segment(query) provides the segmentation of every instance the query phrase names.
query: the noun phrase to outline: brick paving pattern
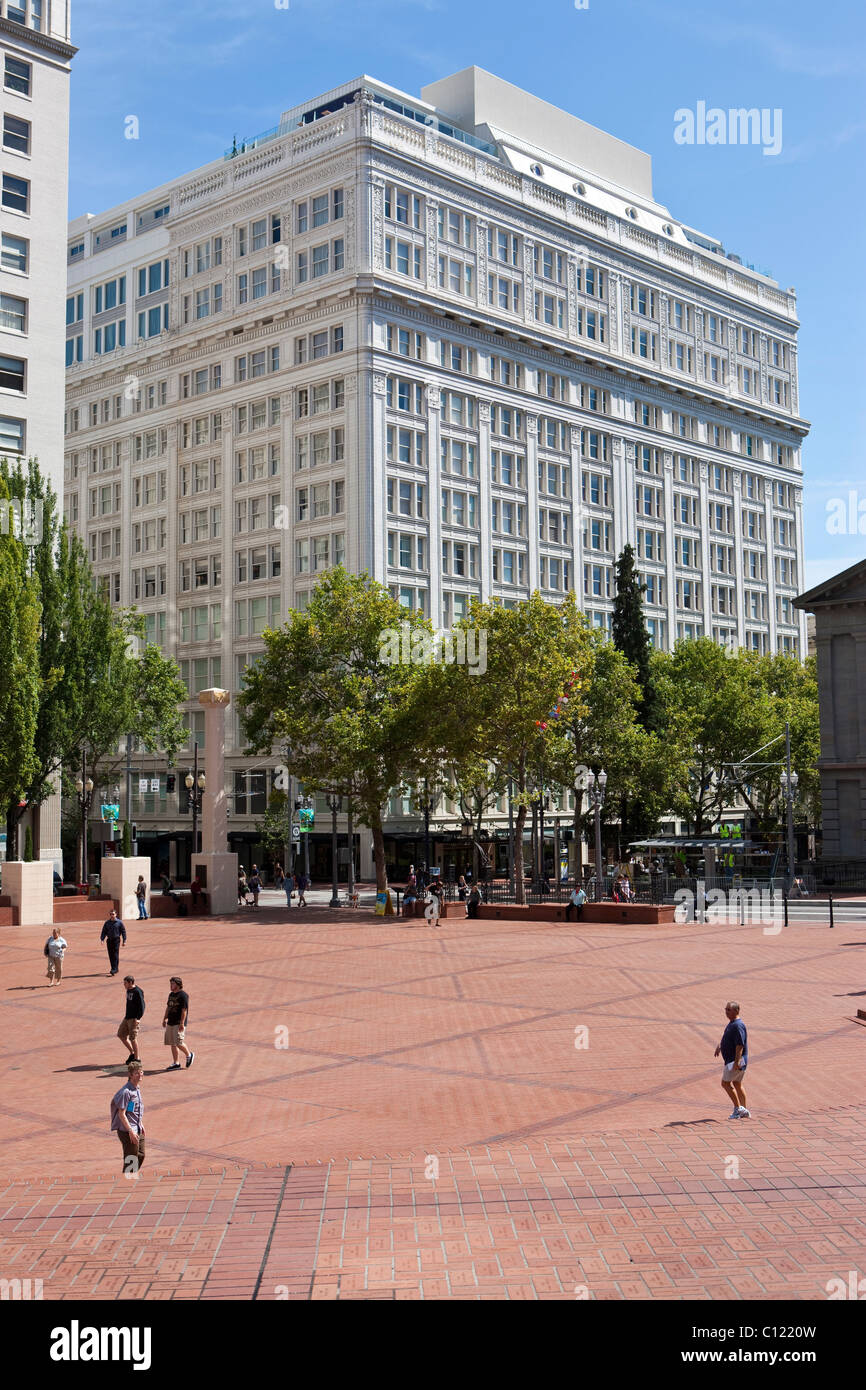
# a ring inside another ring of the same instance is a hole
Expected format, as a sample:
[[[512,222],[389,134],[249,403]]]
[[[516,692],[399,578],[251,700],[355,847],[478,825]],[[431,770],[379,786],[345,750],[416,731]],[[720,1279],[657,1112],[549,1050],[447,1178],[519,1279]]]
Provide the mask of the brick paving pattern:
[[[41,1278],[47,1299],[713,1298],[824,1298],[828,1280],[862,1268],[866,1233],[866,1151],[860,975],[866,927],[797,924],[774,936],[756,927],[586,927],[446,921],[435,931],[356,913],[292,910],[224,920],[133,923],[121,964],[143,985],[148,1003],[142,1035],[148,1159],[137,1182],[120,1176],[120,1146],[108,1130],[108,1101],[124,1073],[115,1030],[123,1012],[123,989],[107,972],[97,924],[72,924],[63,986],[44,988],[41,929],[3,929],[0,1250],[2,1277]],[[730,996],[741,1001],[753,1057],[746,1085],[754,1120],[731,1122],[713,1054]],[[191,995],[189,1041],[198,1053],[194,1068],[167,1075],[159,1025],[170,973],[180,972]]]

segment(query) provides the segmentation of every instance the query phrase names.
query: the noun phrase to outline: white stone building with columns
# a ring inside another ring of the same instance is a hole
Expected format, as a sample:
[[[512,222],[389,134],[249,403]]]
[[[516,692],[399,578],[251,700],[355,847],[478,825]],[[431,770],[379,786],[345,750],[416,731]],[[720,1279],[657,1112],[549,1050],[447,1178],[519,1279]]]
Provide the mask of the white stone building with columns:
[[[538,589],[553,601],[573,588],[593,625],[610,626],[616,556],[631,542],[644,580],[647,623],[657,647],[704,633],[726,644],[806,654],[805,617],[793,608],[803,557],[801,444],[809,426],[798,415],[796,296],[654,201],[649,156],[475,67],[410,95],[364,76],[284,112],[276,129],[141,197],[70,224],[65,505],[113,602],[141,608],[151,636],[178,659],[189,687],[191,740],[204,731],[197,693],[222,684],[236,694],[265,627],[306,602],[317,577],[334,562],[371,574],[442,627],[459,618],[473,594],[515,601]],[[232,705],[228,754],[231,847],[240,849],[263,811],[273,768],[243,757]],[[142,775],[162,774],[159,792],[143,790],[131,809],[140,830],[180,872],[188,820],[165,789],[165,768],[138,758]],[[394,805],[391,829],[409,832],[419,821],[408,806]]]

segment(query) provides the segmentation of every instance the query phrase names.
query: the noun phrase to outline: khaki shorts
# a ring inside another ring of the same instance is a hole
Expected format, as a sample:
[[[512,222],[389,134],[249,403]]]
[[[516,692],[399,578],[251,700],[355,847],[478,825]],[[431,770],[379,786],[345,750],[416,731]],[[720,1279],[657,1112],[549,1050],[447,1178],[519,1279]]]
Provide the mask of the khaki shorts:
[[[730,1063],[726,1063],[723,1069],[722,1080],[726,1082],[741,1082],[745,1077],[747,1068],[738,1068],[736,1061]]]
[[[117,1031],[117,1037],[122,1040],[128,1040],[134,1043],[138,1037],[140,1026],[140,1019],[136,1018],[125,1018],[121,1023]]]
[[[169,1046],[173,1045],[178,1046],[184,1043],[185,1035],[184,1029],[179,1025],[166,1025],[164,1033],[164,1045]]]

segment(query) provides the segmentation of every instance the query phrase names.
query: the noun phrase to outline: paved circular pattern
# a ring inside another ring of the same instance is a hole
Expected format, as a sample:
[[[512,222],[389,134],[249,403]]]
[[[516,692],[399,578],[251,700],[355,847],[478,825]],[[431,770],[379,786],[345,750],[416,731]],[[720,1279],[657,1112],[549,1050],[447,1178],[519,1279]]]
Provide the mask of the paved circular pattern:
[[[824,1297],[827,1279],[848,1276],[864,1246],[862,1118],[850,1106],[862,1092],[864,1030],[855,1018],[864,927],[797,924],[775,935],[756,927],[585,927],[444,920],[437,929],[317,909],[240,914],[236,919],[133,923],[121,963],[143,986],[149,1004],[142,1033],[148,1160],[135,1185],[119,1177],[119,1146],[108,1132],[108,1101],[123,1072],[115,1030],[124,1009],[119,977],[109,980],[98,925],[71,925],[64,984],[48,990],[41,974],[42,931],[10,928],[2,933],[4,1035],[2,1133],[6,1182],[0,1252],[4,1273],[43,1278],[46,1297],[574,1297],[576,1287],[591,1297]],[[749,1121],[730,1122],[713,1055],[731,996],[739,998],[750,1032]],[[189,991],[194,1068],[167,1075],[159,1025],[169,976],[176,971]],[[151,1236],[130,1269],[122,1253],[129,1222]]]

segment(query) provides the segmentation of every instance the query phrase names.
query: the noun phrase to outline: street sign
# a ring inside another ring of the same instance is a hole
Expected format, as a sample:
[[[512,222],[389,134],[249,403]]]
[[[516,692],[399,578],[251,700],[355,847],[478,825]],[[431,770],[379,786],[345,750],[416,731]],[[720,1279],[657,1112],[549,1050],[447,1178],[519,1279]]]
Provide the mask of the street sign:
[[[301,829],[299,825],[293,824],[291,828],[291,837],[293,842],[300,841]]]
[[[299,826],[300,832],[307,833],[314,828],[315,813],[313,808],[305,807],[301,807],[298,812],[300,825]]]

